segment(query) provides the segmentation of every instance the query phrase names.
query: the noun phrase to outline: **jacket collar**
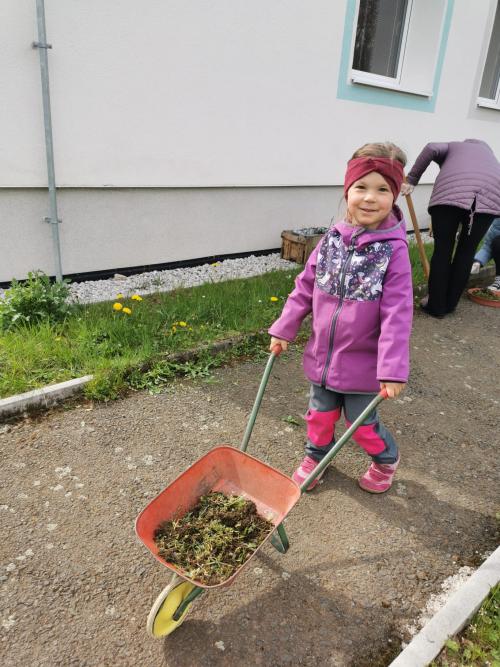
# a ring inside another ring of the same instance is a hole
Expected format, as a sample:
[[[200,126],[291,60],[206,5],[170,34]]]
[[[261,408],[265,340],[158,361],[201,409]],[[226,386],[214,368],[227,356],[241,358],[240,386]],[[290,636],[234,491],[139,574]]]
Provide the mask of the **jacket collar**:
[[[376,230],[368,230],[362,227],[353,225],[344,220],[335,224],[332,229],[341,235],[343,240],[346,245],[350,245],[353,240],[356,248],[362,247],[369,244],[377,241],[402,240],[406,242],[406,224],[404,220],[403,215],[399,207],[395,205],[392,211]]]

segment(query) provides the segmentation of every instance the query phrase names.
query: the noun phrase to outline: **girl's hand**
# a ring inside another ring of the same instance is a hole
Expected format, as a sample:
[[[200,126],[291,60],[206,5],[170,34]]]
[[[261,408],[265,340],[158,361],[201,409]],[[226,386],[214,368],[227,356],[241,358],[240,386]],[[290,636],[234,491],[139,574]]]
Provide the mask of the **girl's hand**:
[[[281,339],[273,337],[271,337],[270,348],[269,346],[270,351],[272,351],[274,346],[276,345],[280,345],[282,349],[282,351],[287,351],[288,345],[288,341]]]
[[[411,195],[411,194],[414,190],[414,186],[408,183],[403,183],[401,187],[401,195],[406,196]]]
[[[386,389],[388,398],[396,398],[404,389],[406,387],[406,383],[388,382],[381,382],[380,385],[381,390]]]

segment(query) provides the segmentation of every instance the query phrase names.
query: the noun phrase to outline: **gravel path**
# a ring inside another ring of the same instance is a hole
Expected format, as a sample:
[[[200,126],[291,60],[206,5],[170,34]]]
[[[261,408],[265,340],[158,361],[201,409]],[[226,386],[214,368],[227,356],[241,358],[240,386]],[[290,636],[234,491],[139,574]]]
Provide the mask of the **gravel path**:
[[[145,618],[155,597],[169,579],[168,571],[151,558],[134,536],[134,520],[146,503],[191,463],[217,443],[239,444],[265,361],[246,362],[218,370],[211,382],[179,382],[159,397],[140,392],[106,405],[79,404],[1,427],[0,510],[4,535],[0,545],[0,665],[7,667],[99,667],[110,665],[137,667],[233,667],[237,665],[330,665],[368,667],[387,665],[432,595],[441,592],[441,583],[465,566],[474,567],[498,544],[497,526],[499,465],[498,448],[499,311],[463,300],[456,314],[438,321],[416,313],[412,347],[412,378],[404,398],[382,405],[383,420],[399,439],[403,459],[393,490],[378,498],[360,491],[355,481],[367,464],[366,456],[352,443],[344,448],[316,491],[303,497],[285,522],[292,546],[284,556],[267,544],[229,587],[197,599],[183,625],[167,639],[154,641],[145,635]],[[276,362],[248,452],[290,474],[302,454],[305,429],[283,421],[290,415],[300,420],[306,406],[307,385],[302,374],[298,350]]]

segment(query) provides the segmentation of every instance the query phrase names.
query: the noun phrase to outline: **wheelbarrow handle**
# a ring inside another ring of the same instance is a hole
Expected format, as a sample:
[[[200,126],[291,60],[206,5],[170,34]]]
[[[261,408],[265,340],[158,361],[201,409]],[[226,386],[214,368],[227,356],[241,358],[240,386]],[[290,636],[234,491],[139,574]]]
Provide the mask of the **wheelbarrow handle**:
[[[329,464],[335,456],[365,419],[382,401],[388,397],[387,389],[383,388],[352,423],[350,427],[345,432],[332,448],[323,458],[299,487],[302,493],[306,490],[311,483]]]
[[[246,451],[251,435],[266,386],[276,357],[280,355],[282,351],[281,345],[279,343],[274,345],[268,359],[260,385],[254,403],[246,428],[240,448],[241,451]]]

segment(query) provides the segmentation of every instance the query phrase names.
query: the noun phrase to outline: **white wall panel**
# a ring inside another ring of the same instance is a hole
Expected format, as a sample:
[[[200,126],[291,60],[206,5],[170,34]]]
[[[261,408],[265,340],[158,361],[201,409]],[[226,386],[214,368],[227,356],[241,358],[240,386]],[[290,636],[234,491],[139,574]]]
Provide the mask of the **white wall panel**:
[[[346,159],[358,145],[370,140],[392,139],[407,150],[412,160],[425,142],[474,136],[488,140],[500,154],[499,112],[486,113],[476,119],[468,117],[479,59],[484,51],[481,40],[490,11],[491,0],[476,3],[456,2],[435,114],[335,99],[344,27],[345,3],[326,0],[220,0],[214,3],[202,0],[120,0],[46,0],[47,35],[54,48],[49,53],[57,185],[75,187],[119,186],[123,187],[328,185],[341,183]],[[0,186],[24,187],[45,185],[46,180],[38,52],[30,47],[35,35],[35,0],[2,0],[0,26],[1,88],[0,125],[3,131],[0,160]]]
[[[61,251],[64,274],[87,272],[165,263],[211,256],[277,248],[281,246],[281,231],[308,226],[328,226],[332,217],[338,219],[342,212],[342,189],[325,187],[309,188],[286,188],[148,189],[66,189],[61,192],[59,200]],[[29,270],[39,269],[53,275],[54,269],[50,226],[40,220],[47,207],[47,193],[42,189],[0,189],[0,208],[4,213],[0,221],[0,283],[25,276]],[[418,189],[415,205],[423,227],[429,223],[425,209],[430,189],[424,186]],[[401,206],[407,218],[406,204],[402,201]]]

